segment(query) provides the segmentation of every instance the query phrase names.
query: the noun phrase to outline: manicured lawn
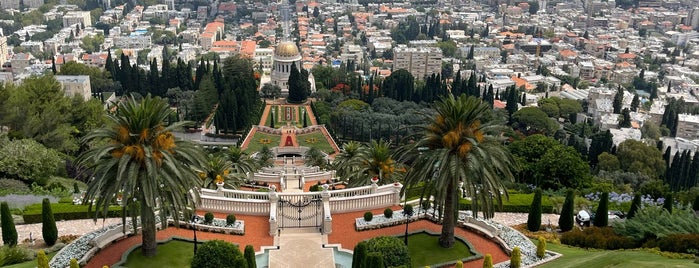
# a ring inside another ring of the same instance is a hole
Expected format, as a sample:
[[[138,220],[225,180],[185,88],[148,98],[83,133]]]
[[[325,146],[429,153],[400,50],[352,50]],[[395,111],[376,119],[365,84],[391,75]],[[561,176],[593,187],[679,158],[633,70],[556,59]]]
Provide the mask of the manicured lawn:
[[[262,133],[258,131],[254,135],[248,146],[245,151],[249,154],[255,153],[260,151],[264,145],[267,145],[269,148],[274,147],[279,145],[281,139],[281,135],[273,135]]]
[[[150,258],[142,257],[140,247],[133,250],[128,256],[126,263],[121,267],[136,268],[170,267],[189,267],[194,254],[193,251],[193,242],[188,242],[176,240],[173,240],[157,246],[157,256]]]
[[[412,267],[420,267],[454,261],[472,256],[473,255],[467,245],[457,238],[454,247],[449,249],[445,249],[439,246],[438,241],[438,235],[431,235],[423,232],[420,233],[409,235],[408,243],[409,251],[411,258]],[[404,237],[398,237],[402,240]]]
[[[563,254],[563,256],[555,260],[544,265],[537,266],[543,268],[566,268],[615,267],[641,268],[674,267],[699,267],[699,264],[694,264],[692,259],[671,259],[652,253],[643,251],[621,250],[612,251],[606,250],[588,250],[580,248],[563,245],[547,244],[547,249],[556,252]]]
[[[280,106],[274,104],[271,108],[264,125],[270,127],[271,127],[271,123],[273,119],[272,116],[274,110],[275,117],[275,129],[286,125],[287,121],[283,119],[285,117],[281,116],[282,120],[276,120],[280,118],[279,114],[281,110]],[[301,109],[305,109],[305,106],[299,106],[295,113],[293,113],[294,118],[299,118],[298,122],[294,121],[289,121],[294,125],[300,128],[304,127],[303,126],[303,118],[300,118]],[[308,112],[304,112],[304,117],[306,117],[308,127],[311,125],[310,117],[308,116]]]
[[[299,146],[314,147],[318,149],[323,152],[330,154],[334,153],[334,150],[321,131],[316,131],[308,134],[297,135],[297,139]]]
[[[8,268],[33,268],[37,267],[37,260],[35,259],[33,260],[21,263],[11,265],[7,266],[3,266],[3,267]],[[47,255],[47,256],[50,262],[53,256],[57,254],[57,252],[52,252]]]

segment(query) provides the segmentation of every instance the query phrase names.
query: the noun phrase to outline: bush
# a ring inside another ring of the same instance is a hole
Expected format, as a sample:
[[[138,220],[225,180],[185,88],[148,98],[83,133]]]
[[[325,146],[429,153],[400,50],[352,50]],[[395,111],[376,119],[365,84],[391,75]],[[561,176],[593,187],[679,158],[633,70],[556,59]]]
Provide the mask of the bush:
[[[73,257],[70,261],[70,268],[80,268],[80,267],[76,259],[74,258]]]
[[[2,178],[4,179],[0,179],[0,190],[10,193],[14,193],[16,194],[23,193],[27,193],[31,191],[31,189],[23,182],[19,180],[9,179],[8,179]]]
[[[58,232],[55,220],[51,208],[51,204],[48,198],[45,198],[42,202],[42,235],[45,242],[48,246],[53,246],[56,242],[58,238]]]
[[[226,221],[227,225],[234,225],[236,221],[236,216],[233,214],[229,214],[228,216],[227,214]]]
[[[381,268],[388,267],[385,265],[383,253],[382,254],[378,252],[373,252],[368,254],[367,253],[366,263],[364,267],[367,268]]]
[[[214,218],[214,214],[211,212],[206,212],[204,216],[204,223],[209,224],[211,224],[212,223]]]
[[[4,256],[4,265],[8,265],[15,264],[31,260],[34,258],[34,253],[28,249],[21,247],[16,247],[18,246],[13,247],[3,246],[0,250],[0,256]]]
[[[399,267],[403,265],[409,267],[411,264],[411,258],[408,251],[408,247],[399,239],[395,237],[381,236],[370,239],[367,243],[367,252],[381,252],[383,256],[384,263],[386,267]],[[369,261],[367,258],[367,265]]]
[[[486,254],[484,260],[483,264],[483,268],[491,268],[493,267],[493,263],[491,254]]]
[[[257,266],[255,256],[255,251],[253,246],[251,245],[246,245],[244,252],[244,257],[246,261],[247,265],[247,267],[252,268],[256,268]]]
[[[49,262],[48,258],[45,253],[44,250],[39,250],[39,252],[37,254],[37,268],[49,268]]]
[[[587,228],[581,231],[577,229],[564,233],[561,237],[561,243],[568,245],[584,248],[593,248],[613,250],[620,249],[627,249],[636,248],[639,244],[630,238],[616,234],[611,227],[603,227],[601,228],[595,227]]]
[[[386,218],[391,218],[393,214],[393,210],[390,208],[386,208],[383,213]]]
[[[89,211],[89,205],[76,205],[65,203],[51,203],[51,208],[55,220],[59,221],[64,220],[87,219],[93,219],[97,213],[97,217],[102,217],[101,208],[99,212],[94,211],[96,207],[92,207],[92,211]],[[42,222],[42,218],[41,214],[42,208],[42,204],[35,204],[25,207],[23,217],[25,224],[36,223]],[[117,206],[110,206],[106,217],[121,217],[121,207]]]
[[[463,262],[461,260],[457,260],[457,261],[454,268],[463,268]]]
[[[609,193],[607,192],[603,192],[600,196],[600,200],[596,212],[594,220],[594,226],[600,227],[604,227],[608,225],[608,211]]]
[[[537,250],[536,255],[537,253],[537,257],[542,258],[545,256],[546,252],[546,240],[541,236],[539,236],[538,239]]]
[[[535,232],[539,230],[541,226],[541,215],[542,211],[541,207],[542,193],[542,189],[536,189],[532,203],[530,209],[527,222],[527,229],[530,231]]]
[[[699,220],[693,209],[677,209],[672,213],[658,206],[645,206],[636,214],[634,218],[613,223],[614,231],[620,235],[630,237],[637,241],[642,242],[654,238],[662,238],[674,234],[684,234],[699,233]]]
[[[373,213],[370,211],[368,211],[364,213],[363,217],[366,222],[370,222],[373,218]]]
[[[519,268],[521,265],[521,252],[519,247],[514,247],[512,251],[510,265],[510,267],[515,268]]]
[[[558,223],[559,227],[562,232],[566,232],[572,229],[574,225],[574,190],[568,190],[561,212],[561,214]]]
[[[669,235],[657,241],[657,246],[663,251],[668,251],[672,252],[683,253],[696,254],[697,250],[699,250],[699,234],[695,233],[693,234],[675,234]]]
[[[430,201],[428,200],[423,200],[420,205],[423,210],[426,210],[430,208],[431,206]]]
[[[236,266],[236,258],[243,257],[242,254],[237,246],[231,243],[220,240],[211,240],[200,245],[192,260],[191,267],[194,268],[207,268],[211,267],[228,268],[240,268],[240,266]]]
[[[367,242],[363,241],[360,241],[354,248],[353,253],[352,268],[361,268],[365,267],[366,260],[367,256]]]
[[[10,212],[9,207],[7,202],[2,202],[0,205],[0,218],[2,230],[2,238],[4,245],[8,245],[12,247],[16,246],[18,242],[18,235],[15,226],[14,221]]]
[[[626,216],[627,219],[629,219],[633,218],[636,214],[638,210],[641,206],[641,199],[642,197],[640,193],[636,193],[633,200],[632,199],[632,203],[627,215]]]
[[[80,192],[80,190],[77,182],[74,182],[73,185],[73,194],[79,194]]]

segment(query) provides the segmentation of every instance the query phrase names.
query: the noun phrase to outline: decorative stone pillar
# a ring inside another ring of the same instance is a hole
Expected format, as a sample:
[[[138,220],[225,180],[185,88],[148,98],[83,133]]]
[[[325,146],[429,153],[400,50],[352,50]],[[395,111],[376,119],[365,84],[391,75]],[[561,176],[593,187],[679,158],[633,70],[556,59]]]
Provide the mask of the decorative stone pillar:
[[[393,205],[396,206],[400,204],[401,196],[400,197],[400,192],[402,188],[402,184],[401,184],[398,182],[394,182],[393,185],[394,198],[393,199]]]
[[[270,210],[269,227],[270,227],[269,232],[269,236],[273,236],[277,235],[278,231],[277,212],[278,194],[277,196],[276,190],[276,186],[272,185],[270,188],[270,192],[268,193],[269,199]]]
[[[216,183],[217,189],[217,195],[221,197],[225,196],[224,195],[223,190],[224,183],[222,182],[218,182],[220,183]]]
[[[379,180],[378,177],[374,177],[372,178],[371,179],[372,193],[376,193],[378,190],[378,186],[377,184]]]
[[[323,189],[321,193],[321,196],[323,204],[323,222],[322,233],[327,235],[328,234],[332,233],[332,217],[330,207],[330,193],[328,192],[329,186],[328,184],[323,184],[322,187]]]

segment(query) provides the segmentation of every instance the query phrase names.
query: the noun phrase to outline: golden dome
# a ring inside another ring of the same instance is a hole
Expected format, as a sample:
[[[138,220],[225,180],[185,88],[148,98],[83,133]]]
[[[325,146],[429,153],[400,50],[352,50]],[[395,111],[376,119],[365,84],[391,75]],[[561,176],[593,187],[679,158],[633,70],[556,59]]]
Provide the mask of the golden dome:
[[[295,43],[294,42],[290,42],[286,41],[288,42],[282,42],[278,45],[277,46],[275,50],[275,55],[277,56],[288,57],[292,57],[300,55],[299,51]]]

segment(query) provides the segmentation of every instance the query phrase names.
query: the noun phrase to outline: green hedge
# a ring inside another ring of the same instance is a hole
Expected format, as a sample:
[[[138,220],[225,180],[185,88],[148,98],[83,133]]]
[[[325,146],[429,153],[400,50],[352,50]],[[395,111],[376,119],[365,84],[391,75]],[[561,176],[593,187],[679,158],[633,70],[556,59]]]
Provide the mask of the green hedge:
[[[65,220],[86,219],[90,219],[94,218],[96,207],[93,207],[91,212],[88,212],[89,205],[76,205],[64,203],[51,203],[51,209],[54,215],[55,221]],[[42,211],[41,204],[33,204],[25,207],[23,215],[24,222],[27,224],[34,223],[42,223]],[[117,206],[113,206],[109,208],[107,217],[121,217],[121,207]],[[101,218],[101,213],[98,214]]]
[[[496,212],[506,212],[529,213],[534,194],[509,194],[509,200],[503,200],[502,209],[495,204],[495,208],[494,208]],[[542,196],[542,213],[553,213],[553,208],[552,204],[547,196]],[[462,199],[459,203],[459,210],[471,210],[471,200]]]

